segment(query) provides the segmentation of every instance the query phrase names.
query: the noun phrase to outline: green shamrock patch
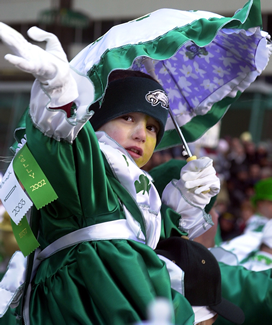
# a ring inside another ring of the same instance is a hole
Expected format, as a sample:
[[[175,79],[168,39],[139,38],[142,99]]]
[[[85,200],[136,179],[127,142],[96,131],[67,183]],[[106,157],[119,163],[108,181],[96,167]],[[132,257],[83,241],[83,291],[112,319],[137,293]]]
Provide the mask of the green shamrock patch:
[[[135,185],[136,193],[143,191],[143,195],[144,195],[146,191],[148,194],[151,187],[151,185],[149,179],[145,175],[141,174],[139,178],[139,182],[137,179],[134,184]]]

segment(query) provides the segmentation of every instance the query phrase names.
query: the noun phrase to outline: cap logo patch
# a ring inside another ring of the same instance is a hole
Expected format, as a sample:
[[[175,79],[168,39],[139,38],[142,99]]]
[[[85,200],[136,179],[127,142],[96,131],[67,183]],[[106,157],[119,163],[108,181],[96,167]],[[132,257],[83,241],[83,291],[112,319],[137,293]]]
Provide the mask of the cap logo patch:
[[[166,94],[163,90],[157,89],[158,90],[150,91],[145,95],[145,97],[146,101],[150,103],[153,106],[157,106],[155,105],[161,104],[162,107],[167,109],[169,106],[168,96]]]

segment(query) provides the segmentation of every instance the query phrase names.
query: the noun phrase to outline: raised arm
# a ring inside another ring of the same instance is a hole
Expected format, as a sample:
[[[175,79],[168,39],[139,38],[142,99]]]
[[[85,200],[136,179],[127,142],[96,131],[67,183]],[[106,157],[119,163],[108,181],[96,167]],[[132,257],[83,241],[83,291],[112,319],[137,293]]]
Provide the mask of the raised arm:
[[[36,79],[31,90],[30,113],[31,118],[35,126],[46,135],[54,138],[57,140],[64,139],[72,143],[79,131],[91,115],[88,109],[94,98],[94,89],[89,79],[85,76],[81,76],[71,69],[67,58],[57,37],[53,34],[45,31],[37,27],[33,27],[28,30],[29,37],[35,41],[40,42],[46,42],[45,50],[38,46],[30,43],[19,33],[4,23],[0,23],[0,37],[5,44],[9,47],[13,54],[6,54],[5,59],[21,70],[32,74]],[[77,108],[74,115],[68,118],[64,110],[56,109],[73,102],[76,102]]]

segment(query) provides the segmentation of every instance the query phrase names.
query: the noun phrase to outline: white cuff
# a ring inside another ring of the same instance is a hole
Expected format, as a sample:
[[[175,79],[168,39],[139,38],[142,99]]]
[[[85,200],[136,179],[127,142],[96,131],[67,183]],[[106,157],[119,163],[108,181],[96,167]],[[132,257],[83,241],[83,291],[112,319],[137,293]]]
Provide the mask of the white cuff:
[[[56,89],[51,92],[52,99],[48,93],[44,92],[44,88],[36,79],[31,90],[30,111],[30,115],[34,125],[45,135],[53,138],[58,141],[62,139],[72,143],[83,126],[89,120],[93,113],[88,110],[94,99],[94,87],[91,81],[88,77],[79,74],[71,68],[71,74],[77,86],[73,92],[70,88],[74,85],[71,82],[66,88],[60,89]],[[77,109],[74,116],[67,118],[67,114],[64,110],[51,108],[52,107],[60,107],[72,102],[75,102]]]
[[[188,236],[191,240],[199,236],[205,232],[213,226],[213,223],[210,215],[205,212],[205,210],[198,207],[187,201],[182,194],[182,193],[176,184],[178,180],[172,180],[166,187],[163,192],[162,197],[162,202],[171,208],[178,213],[181,217],[179,223],[179,229],[188,233]]]
[[[73,76],[72,70],[70,69],[69,79],[65,82],[64,83],[62,87],[54,88],[53,89],[41,83],[41,87],[46,94],[47,94],[50,99],[51,97],[50,106],[51,108],[64,106],[65,105],[72,102],[77,98],[79,94],[78,91],[77,84]]]

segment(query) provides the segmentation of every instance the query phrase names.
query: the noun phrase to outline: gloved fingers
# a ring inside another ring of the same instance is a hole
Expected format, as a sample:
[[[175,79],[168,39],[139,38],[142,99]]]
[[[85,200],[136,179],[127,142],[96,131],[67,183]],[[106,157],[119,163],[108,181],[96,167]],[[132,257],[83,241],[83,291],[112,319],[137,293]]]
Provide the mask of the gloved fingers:
[[[220,181],[218,178],[218,181],[210,185],[210,191],[212,195],[213,196],[219,193],[221,185],[220,187]]]
[[[220,190],[220,184],[218,183],[214,183],[210,184],[206,184],[196,188],[194,192],[197,195],[204,194],[210,197],[211,197],[218,194]]]
[[[45,51],[54,55],[64,61],[68,61],[65,53],[56,35],[53,34],[45,31],[35,26],[32,26],[27,32],[29,36],[30,37],[34,40],[39,42],[43,42],[46,41],[46,44]]]
[[[17,41],[23,40],[21,41],[26,41],[24,37],[17,31],[11,27],[1,22],[0,23],[0,34],[1,38],[6,40],[5,42],[9,40],[11,38],[19,40]]]
[[[184,183],[185,188],[187,189],[191,189],[198,188],[198,187],[206,185],[209,182],[205,181],[207,182],[198,181],[200,180],[196,180],[192,181],[188,181]]]
[[[193,171],[197,172],[202,170],[210,166],[212,166],[213,162],[213,160],[207,157],[202,157],[197,159],[189,161],[182,169],[183,170]]]
[[[197,172],[193,172],[189,171],[181,174],[181,176],[182,180],[187,181],[195,180],[198,179],[202,178],[211,177],[216,174],[216,173],[215,169],[211,166],[206,168],[201,171]]]
[[[213,162],[210,158],[204,157],[199,159],[188,162],[185,166],[181,169],[180,176],[184,181],[195,179],[200,177],[204,177],[210,174],[214,174],[215,170],[213,166]]]
[[[49,64],[46,67],[46,71],[44,68],[40,63],[39,60],[35,61],[36,60],[28,60],[24,58],[17,56],[9,54],[6,54],[4,58],[9,62],[21,70],[25,72],[30,73],[36,78],[38,77],[41,82],[43,82],[48,79],[48,75],[52,76],[56,73],[55,70],[56,70],[54,66]]]
[[[197,195],[207,195],[209,197],[213,196],[211,192],[211,189],[209,184],[207,184],[196,188],[194,192]]]
[[[4,58],[9,62],[20,69],[27,72],[32,72],[32,64],[30,62],[23,58],[15,55],[7,54]]]
[[[210,196],[210,192],[206,193],[202,193],[205,191],[202,189],[202,192],[197,195],[198,194],[195,194],[193,190],[188,190],[187,189],[186,194],[183,192],[188,201],[191,202],[196,205],[203,208],[208,204],[212,196],[211,194]]]
[[[0,37],[4,44],[6,44],[11,50],[15,55],[22,56],[25,51],[25,48],[27,48],[29,43],[27,41],[21,34],[14,29],[5,24],[1,23],[0,24]]]
[[[192,188],[202,186],[206,184],[212,184],[218,182],[219,179],[218,178],[215,174],[213,174],[202,178],[192,179],[188,181],[185,181],[185,187],[188,188]]]
[[[4,44],[5,44],[11,49],[14,54],[16,54],[19,52],[22,45],[25,46],[26,41],[27,42],[23,37],[22,35],[17,32],[16,33],[7,34],[9,33],[3,33],[1,36],[1,38]]]

